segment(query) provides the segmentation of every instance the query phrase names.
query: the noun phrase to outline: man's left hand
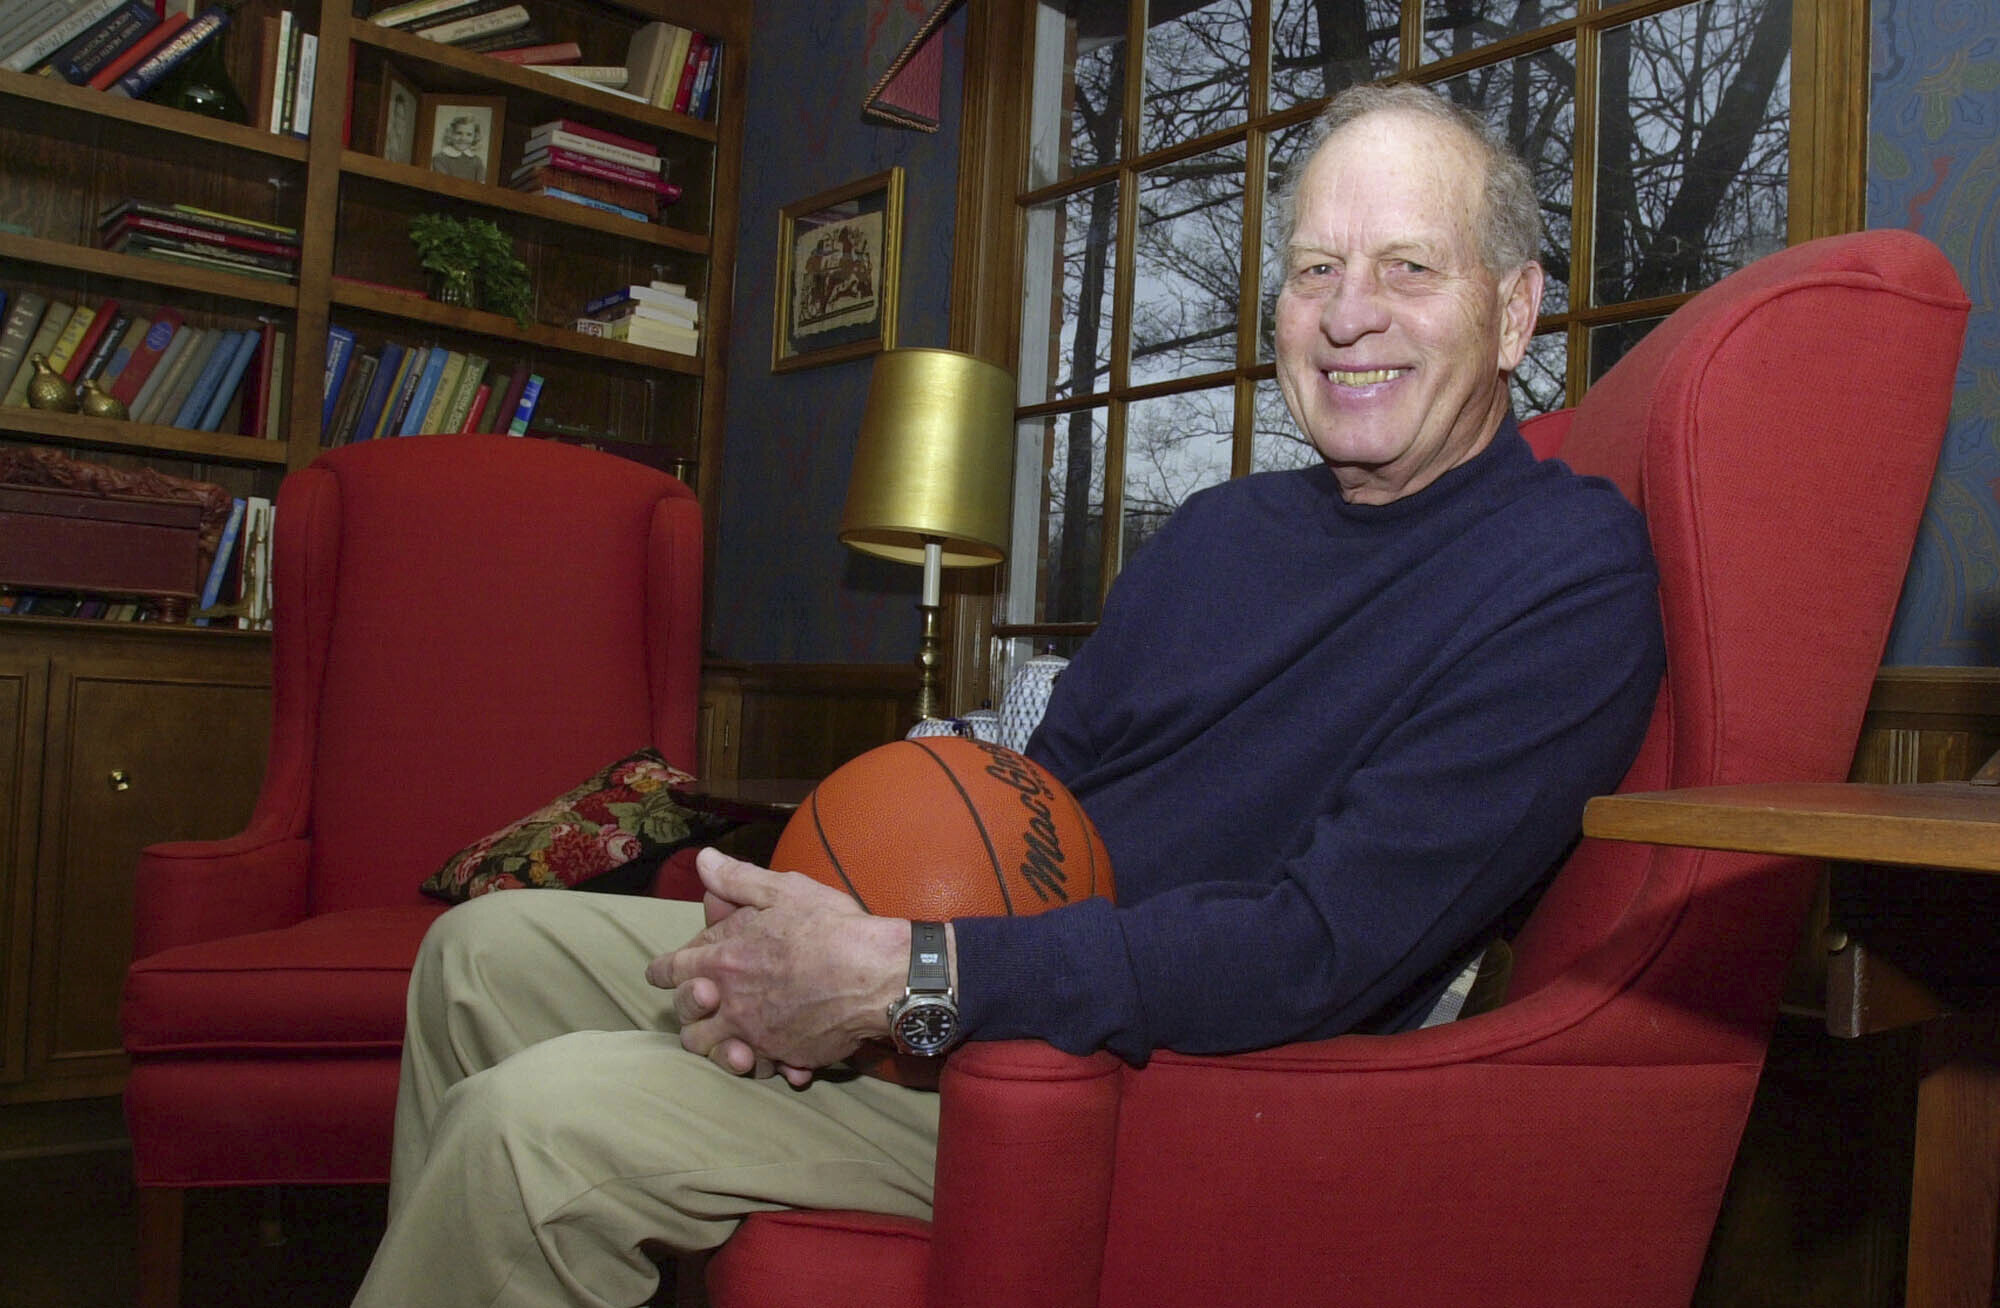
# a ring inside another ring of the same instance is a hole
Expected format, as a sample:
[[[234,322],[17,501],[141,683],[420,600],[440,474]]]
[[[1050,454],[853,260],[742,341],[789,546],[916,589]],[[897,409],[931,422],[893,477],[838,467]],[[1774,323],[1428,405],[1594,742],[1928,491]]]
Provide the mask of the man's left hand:
[[[887,1009],[904,991],[911,931],[907,920],[869,916],[852,898],[797,873],[778,873],[704,848],[696,863],[707,894],[709,927],[681,948],[653,960],[646,973],[655,986],[676,988],[683,1046],[740,1075],[762,1075],[780,1069],[795,1085],[804,1085],[812,1070],[847,1057],[863,1041],[888,1035]]]

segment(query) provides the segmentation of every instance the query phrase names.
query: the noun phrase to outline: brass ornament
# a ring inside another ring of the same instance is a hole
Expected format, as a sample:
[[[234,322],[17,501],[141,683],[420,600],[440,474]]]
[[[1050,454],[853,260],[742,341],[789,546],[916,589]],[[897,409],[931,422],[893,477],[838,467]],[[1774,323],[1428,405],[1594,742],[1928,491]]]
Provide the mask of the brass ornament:
[[[92,378],[81,384],[80,411],[87,416],[121,421],[130,418],[126,403],[101,388],[97,378]]]
[[[40,410],[73,413],[79,409],[78,400],[69,383],[49,365],[46,355],[38,353],[31,358],[35,372],[28,385],[26,398],[30,407]]]

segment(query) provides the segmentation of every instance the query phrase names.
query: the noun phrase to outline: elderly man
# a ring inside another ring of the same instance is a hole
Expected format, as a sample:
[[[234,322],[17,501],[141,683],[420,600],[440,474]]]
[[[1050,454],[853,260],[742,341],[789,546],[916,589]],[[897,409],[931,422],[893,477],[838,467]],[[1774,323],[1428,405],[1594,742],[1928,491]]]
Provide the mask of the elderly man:
[[[703,851],[706,908],[587,895],[498,895],[452,911],[432,930],[413,978],[389,1229],[359,1302],[632,1305],[649,1293],[649,1248],[711,1248],[750,1210],[829,1205],[927,1217],[936,1144],[936,1095],[846,1073],[839,1065],[864,1040],[894,1036],[909,1052],[942,1053],[959,1040],[1029,1036],[1142,1061],[1157,1047],[1214,1053],[1414,1024],[1461,963],[1521,908],[1573,839],[1584,799],[1614,786],[1641,737],[1662,667],[1654,576],[1639,516],[1607,485],[1533,459],[1510,417],[1506,381],[1527,350],[1542,291],[1536,206],[1524,166],[1435,94],[1409,87],[1353,89],[1332,102],[1295,184],[1278,315],[1278,378],[1291,412],[1323,461],[1312,469],[1247,477],[1194,496],[1118,579],[1098,630],[1062,677],[1029,751],[1069,785],[1101,830],[1117,871],[1121,902],[1085,901],[1033,918],[926,924],[868,916],[823,886]]]

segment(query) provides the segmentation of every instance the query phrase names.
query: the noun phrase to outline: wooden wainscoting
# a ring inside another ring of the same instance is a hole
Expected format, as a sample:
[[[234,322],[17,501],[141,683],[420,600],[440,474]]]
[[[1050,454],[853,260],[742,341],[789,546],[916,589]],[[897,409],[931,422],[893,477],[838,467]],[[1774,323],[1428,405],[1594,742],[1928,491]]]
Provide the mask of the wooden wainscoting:
[[[820,778],[865,750],[900,737],[913,723],[918,674],[915,664],[810,664],[709,662],[704,665],[698,747],[700,775],[706,779],[779,778]]]

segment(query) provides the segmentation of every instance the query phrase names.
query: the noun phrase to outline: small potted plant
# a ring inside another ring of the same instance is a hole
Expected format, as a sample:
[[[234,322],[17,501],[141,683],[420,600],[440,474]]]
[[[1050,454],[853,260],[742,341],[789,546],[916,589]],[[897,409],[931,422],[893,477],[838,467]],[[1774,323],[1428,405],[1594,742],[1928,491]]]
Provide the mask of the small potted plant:
[[[511,239],[489,220],[456,217],[440,213],[426,213],[411,219],[408,232],[418,251],[421,266],[435,276],[431,297],[445,303],[478,307],[513,317],[518,324],[526,327],[532,295],[527,266],[515,255]]]

